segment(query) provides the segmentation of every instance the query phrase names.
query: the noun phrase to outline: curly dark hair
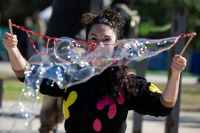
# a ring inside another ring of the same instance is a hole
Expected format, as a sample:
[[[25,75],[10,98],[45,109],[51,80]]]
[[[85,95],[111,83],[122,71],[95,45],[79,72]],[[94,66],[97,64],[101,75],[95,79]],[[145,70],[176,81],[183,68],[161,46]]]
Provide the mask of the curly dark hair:
[[[88,40],[88,36],[89,32],[94,24],[101,24],[106,25],[114,29],[116,36],[117,39],[123,39],[124,37],[124,33],[123,28],[125,24],[125,22],[122,18],[119,12],[118,12],[112,7],[111,7],[107,9],[102,11],[96,11],[92,13],[94,14],[88,13],[83,14],[83,18],[81,22],[82,22],[85,27],[86,25],[86,40]]]
[[[129,65],[121,65],[123,66],[110,67],[104,70],[99,76],[100,77],[99,82],[102,86],[98,100],[100,100],[104,98],[106,94],[110,97],[110,100],[115,101],[122,95],[124,95],[128,98],[132,95],[136,96],[138,91],[138,89],[135,82],[127,76],[127,71],[129,71]],[[123,33],[123,28],[125,24],[125,22],[119,12],[118,12],[112,7],[110,7],[102,11],[96,11],[93,13],[87,13],[83,14],[83,17],[82,22],[86,27],[86,42],[88,39],[88,35],[93,25],[98,24],[102,24],[111,27],[115,32],[117,40],[118,39],[122,39],[124,38]],[[122,83],[124,87],[124,91],[125,92],[121,91],[121,87]]]

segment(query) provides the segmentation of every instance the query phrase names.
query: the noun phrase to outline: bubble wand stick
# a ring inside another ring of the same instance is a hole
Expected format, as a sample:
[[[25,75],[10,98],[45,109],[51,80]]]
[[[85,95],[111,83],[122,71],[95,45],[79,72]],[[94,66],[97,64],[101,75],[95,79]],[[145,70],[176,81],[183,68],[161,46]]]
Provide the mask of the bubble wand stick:
[[[194,36],[195,35],[197,34],[194,32],[192,33],[194,33],[190,38],[185,46],[181,52],[180,55],[181,57],[183,53],[187,47]]]
[[[11,19],[9,19],[8,22],[11,35],[12,40],[13,38],[13,34],[12,27],[10,23],[11,23]]]

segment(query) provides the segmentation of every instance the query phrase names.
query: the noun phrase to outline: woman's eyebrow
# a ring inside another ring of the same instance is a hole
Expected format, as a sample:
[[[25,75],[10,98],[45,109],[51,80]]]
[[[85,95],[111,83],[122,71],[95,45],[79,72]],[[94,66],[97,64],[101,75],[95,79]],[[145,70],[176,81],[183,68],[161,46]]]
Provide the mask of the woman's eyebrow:
[[[111,36],[109,35],[105,35],[105,37],[110,37],[111,39]]]
[[[97,35],[93,33],[89,35],[91,36],[94,35],[92,36],[97,36]]]

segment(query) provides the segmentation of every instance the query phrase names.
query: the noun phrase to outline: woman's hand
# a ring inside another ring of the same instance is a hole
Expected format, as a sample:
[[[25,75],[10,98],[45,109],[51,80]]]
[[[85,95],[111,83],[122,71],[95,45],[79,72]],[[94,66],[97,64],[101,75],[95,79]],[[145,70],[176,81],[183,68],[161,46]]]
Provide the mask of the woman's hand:
[[[180,74],[184,69],[185,69],[187,60],[183,57],[178,55],[174,55],[176,56],[174,57],[171,65],[172,73]]]
[[[11,64],[12,69],[15,70],[17,70],[14,72],[17,72],[16,74],[18,77],[22,77],[26,76],[24,75],[24,71],[20,71],[23,70],[24,70],[24,69],[26,65],[26,61],[22,56],[17,47],[18,42],[17,37],[16,35],[13,35],[13,40],[10,33],[4,33],[2,39],[3,44],[6,49],[7,49],[9,57]],[[17,71],[19,71],[19,73],[18,73]]]
[[[4,33],[2,39],[2,41],[4,46],[7,50],[17,47],[18,42],[17,37],[16,35],[13,35],[13,39],[11,38],[11,34],[9,33]]]
[[[169,102],[167,103],[171,103],[171,105],[169,106],[173,107],[176,101],[178,95],[179,85],[180,78],[180,74],[184,69],[186,66],[186,62],[187,62],[185,58],[179,55],[175,55],[175,57],[173,59],[171,66],[172,71],[172,75],[171,76],[163,93],[163,97],[164,101]]]

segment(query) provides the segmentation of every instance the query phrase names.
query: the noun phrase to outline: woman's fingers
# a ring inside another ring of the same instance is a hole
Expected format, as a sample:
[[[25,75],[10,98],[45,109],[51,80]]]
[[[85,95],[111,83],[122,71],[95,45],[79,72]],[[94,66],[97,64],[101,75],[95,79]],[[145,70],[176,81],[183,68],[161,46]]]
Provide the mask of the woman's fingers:
[[[17,45],[18,41],[16,40],[12,40],[2,39],[3,44],[6,45]]]
[[[15,35],[13,35],[13,39],[11,35],[11,34],[6,32],[6,33],[3,34],[3,38],[6,38],[10,40],[15,39],[17,39],[17,36]]]
[[[175,67],[177,66],[171,65],[172,70],[176,71],[177,73],[179,70],[179,68]]]
[[[186,59],[183,57],[179,55],[175,55],[175,58],[182,62],[182,63],[186,63]]]
[[[17,41],[19,40],[15,39],[10,40],[12,39],[2,38],[2,42],[3,41],[7,43],[19,42]]]
[[[13,35],[13,40],[10,33],[4,33],[2,39],[7,40],[11,40],[16,41],[17,40],[17,36],[15,35]]]
[[[177,60],[175,57],[173,60],[173,63],[183,67],[186,67],[186,62],[182,62],[181,60]]]
[[[13,35],[13,39],[17,39],[17,36],[15,35]]]
[[[11,34],[6,32],[6,33],[3,34],[3,37],[9,39],[11,39]]]
[[[180,72],[179,73],[183,70],[184,70],[186,66],[186,62],[187,62],[185,58],[181,56],[177,55],[175,55],[175,59],[174,57],[172,64],[171,65],[172,70],[176,72]]]
[[[16,35],[13,35],[13,40],[10,33],[4,33],[2,39],[3,44],[6,49],[16,47],[18,42],[17,37]]]
[[[182,66],[174,62],[172,62],[172,65],[178,68],[181,68]]]

